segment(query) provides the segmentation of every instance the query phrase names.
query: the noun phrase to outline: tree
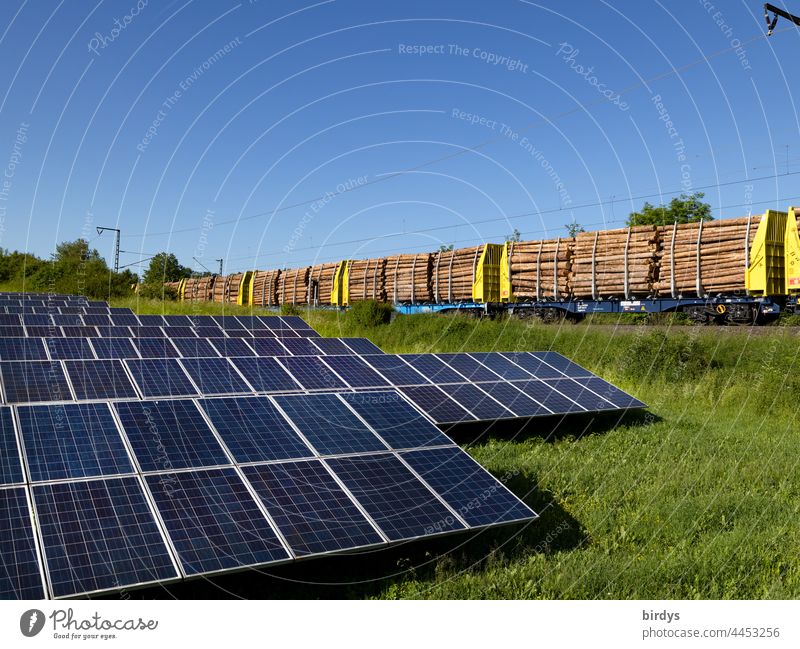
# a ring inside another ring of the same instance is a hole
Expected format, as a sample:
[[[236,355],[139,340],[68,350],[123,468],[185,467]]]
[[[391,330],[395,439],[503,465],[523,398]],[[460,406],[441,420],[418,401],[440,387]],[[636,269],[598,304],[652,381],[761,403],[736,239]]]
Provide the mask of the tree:
[[[439,252],[445,252],[452,251],[454,248],[454,244],[449,244],[451,245],[440,245],[439,250]]]
[[[520,231],[516,228],[515,227],[512,234],[506,236],[506,242],[519,242],[521,239],[521,235]]]
[[[143,276],[143,282],[146,284],[161,285],[165,282],[171,282],[190,277],[192,273],[191,269],[181,265],[177,257],[173,253],[160,252],[152,258],[148,267]]]
[[[569,237],[573,238],[579,233],[585,232],[584,227],[580,224],[574,221],[569,223],[564,226],[567,231]]]
[[[668,205],[661,204],[658,208],[646,201],[640,212],[632,212],[627,221],[627,226],[650,225],[671,225],[675,223],[692,223],[704,220],[713,220],[710,204],[703,202],[704,193],[698,192],[690,195],[684,194],[672,199]]]

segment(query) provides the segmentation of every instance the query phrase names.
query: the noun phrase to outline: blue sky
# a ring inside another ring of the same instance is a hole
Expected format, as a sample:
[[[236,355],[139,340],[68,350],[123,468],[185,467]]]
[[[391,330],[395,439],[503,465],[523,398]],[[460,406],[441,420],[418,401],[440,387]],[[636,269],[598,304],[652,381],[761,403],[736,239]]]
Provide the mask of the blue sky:
[[[109,259],[114,245],[110,232],[97,238],[95,226],[120,227],[123,266],[166,249],[197,270],[224,257],[227,271],[292,266],[502,240],[516,228],[528,239],[565,235],[564,224],[574,220],[589,229],[617,226],[646,200],[665,203],[679,191],[704,189],[717,217],[732,217],[800,203],[800,72],[796,65],[800,31],[781,21],[778,34],[766,39],[760,1],[606,2],[602,0],[461,2],[273,1],[148,1],[58,2],[6,0],[0,30],[0,163],[5,178],[0,187],[0,246],[47,256],[59,241],[85,236]],[[800,14],[800,0],[786,5]]]

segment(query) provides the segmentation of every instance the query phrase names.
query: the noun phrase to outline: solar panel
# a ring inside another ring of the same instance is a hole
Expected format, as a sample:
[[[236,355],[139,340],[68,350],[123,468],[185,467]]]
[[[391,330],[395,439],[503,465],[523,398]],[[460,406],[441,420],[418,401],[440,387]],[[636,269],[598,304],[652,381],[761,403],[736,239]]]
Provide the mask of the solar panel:
[[[570,377],[590,377],[594,376],[591,372],[556,352],[535,352],[530,354]]]
[[[216,357],[220,357],[215,348],[206,340],[199,338],[172,338],[171,342],[178,350],[182,357],[187,358]]]
[[[395,391],[346,393],[340,395],[392,449],[402,449],[453,444],[454,442],[443,433]]]
[[[143,358],[158,358],[162,359],[169,358],[175,358],[179,356],[178,352],[168,339],[164,338],[135,338],[131,341]]]
[[[251,336],[257,338],[276,338],[275,332],[269,329],[265,328],[261,329],[248,330]]]
[[[101,359],[114,359],[139,358],[138,354],[129,338],[94,338],[90,343],[95,352],[96,356]]]
[[[213,318],[210,316],[198,315],[190,317],[186,315],[166,315],[164,316],[167,326],[195,326],[192,320],[198,324],[203,324],[207,322],[213,322]]]
[[[52,338],[63,337],[62,328],[53,325],[47,326],[29,326],[31,325],[25,327],[25,333],[28,338]]]
[[[226,335],[231,338],[236,338],[253,339],[253,333],[249,330],[244,328],[238,329],[229,329],[224,330]]]
[[[464,376],[469,382],[490,381],[497,381],[500,377],[489,369],[467,354],[437,354],[437,358],[441,360]]]
[[[13,424],[11,407],[0,407],[0,485],[6,485],[24,482],[24,478],[16,436]]]
[[[0,313],[0,327],[11,326],[21,326],[21,319],[18,314],[14,314]]]
[[[465,378],[432,354],[409,354],[398,356],[407,362],[415,369],[435,384],[452,383],[463,383]]]
[[[129,327],[119,326],[110,326],[108,327],[97,327],[97,335],[104,338],[129,338],[133,337],[132,331]]]
[[[52,314],[51,317],[54,325],[59,326],[81,326],[85,324],[81,315],[75,314]]]
[[[273,330],[280,329],[289,329],[291,328],[287,323],[283,322],[279,316],[259,316],[259,319],[269,328]]]
[[[77,399],[84,400],[139,398],[120,360],[71,360],[65,362],[66,371],[71,382]]]
[[[405,452],[400,455],[459,515],[471,528],[534,519],[538,516],[496,479],[458,447],[446,448],[428,449]]]
[[[143,472],[168,471],[179,469],[231,464],[194,402],[187,400],[164,400],[147,402],[118,402],[114,405],[136,458]]]
[[[64,337],[96,337],[100,335],[98,328],[90,326],[63,326],[62,330]],[[118,331],[118,328],[110,327],[110,329]]]
[[[527,352],[512,352],[500,354],[506,359],[511,361],[525,370],[534,377],[539,379],[552,378],[558,378],[564,375],[554,368],[548,365],[538,358]]]
[[[446,506],[393,454],[329,459],[325,461],[375,522],[389,540],[394,541],[410,539],[441,532],[464,529],[463,525]]]
[[[146,482],[186,575],[206,574],[230,569],[262,565],[291,559],[253,497],[235,470],[230,468],[146,476]]]
[[[198,402],[209,418],[235,460],[242,463],[313,457],[313,453],[271,401],[265,397],[250,397],[248,398],[231,398],[203,399]]]
[[[568,378],[552,379],[546,381],[547,384],[581,406],[586,410],[592,412],[606,410],[617,410],[615,406],[590,390],[586,386]]]
[[[141,326],[137,316],[131,313],[112,313],[110,316],[113,325],[118,326],[123,326],[136,327]]]
[[[163,334],[171,339],[178,337],[187,338],[191,338],[196,337],[196,333],[193,327],[174,326],[172,327],[165,327],[159,329]]]
[[[494,352],[488,353],[470,353],[471,356],[494,372],[503,379],[508,380],[526,380],[533,378],[532,375],[500,353]]]
[[[201,338],[224,338],[225,335],[222,329],[216,326],[198,326],[193,328],[196,335]]]
[[[196,389],[176,359],[130,359],[125,361],[128,366],[137,386],[144,397],[187,396],[194,396],[198,394]]]
[[[346,493],[319,461],[306,461],[242,467],[243,472],[296,556],[304,556],[360,548],[384,543],[383,539]]]
[[[88,339],[82,338],[49,338],[44,341],[49,354],[53,360],[74,359],[91,359],[95,358],[93,350]]]
[[[34,531],[25,487],[0,489],[0,600],[31,600],[44,598],[43,580],[36,550]]]
[[[255,349],[257,356],[283,356],[291,354],[276,338],[255,338],[248,343]]]
[[[51,593],[55,597],[71,596],[175,579],[178,575],[137,477],[36,485],[32,489]]]
[[[38,314],[26,313],[21,316],[23,325],[45,326],[49,326],[53,324],[53,323],[49,314]]]
[[[149,314],[143,315],[139,314],[138,317],[141,325],[148,327],[155,327],[168,326],[166,321],[162,315],[154,314]]]
[[[475,421],[475,417],[436,386],[419,386],[403,387],[399,390],[405,395],[434,421],[438,424],[449,424],[467,421]]]
[[[6,338],[17,337],[26,337],[26,331],[24,327],[20,326],[10,326],[0,326],[0,339]]]
[[[374,354],[383,354],[383,351],[366,338],[341,338],[340,340],[344,343],[357,354],[361,355]]]
[[[21,439],[23,441],[30,479],[35,482],[94,477],[132,473],[134,470],[108,404],[102,403],[86,403],[34,406],[18,406]]]
[[[244,329],[244,325],[236,319],[236,317],[232,315],[216,315],[212,317],[216,324],[225,330]]]
[[[164,338],[165,334],[161,327],[149,326],[138,326],[129,328],[134,337],[139,338],[149,338],[151,339]],[[189,330],[191,333],[191,328],[184,328]],[[193,331],[192,333],[189,335],[193,335]]]
[[[326,356],[321,360],[327,365],[350,385],[355,388],[362,387],[388,387],[391,385],[373,369],[362,360],[356,356]]]
[[[286,326],[293,329],[311,329],[310,325],[309,325],[299,316],[289,315],[284,316],[272,316],[278,318],[281,323]]]
[[[348,407],[334,394],[316,394],[311,395],[276,396],[275,401],[296,427],[321,455],[331,455],[366,452],[385,450],[387,448]]]
[[[586,387],[598,395],[618,408],[631,409],[645,408],[646,404],[623,391],[602,379],[595,376],[590,378],[578,378],[572,379],[577,383]]]
[[[261,329],[266,329],[267,327],[261,320],[258,316],[237,316],[236,318],[243,327],[250,330]]]
[[[427,379],[404,361],[400,356],[389,354],[372,354],[363,357],[363,360],[376,369],[395,386],[418,385],[425,385],[430,383]]]
[[[44,345],[41,338],[0,338],[0,360],[5,361],[38,360],[47,360],[47,356]]]
[[[459,385],[445,385],[439,386],[442,391],[472,413],[477,419],[490,421],[495,419],[512,418],[514,414],[481,390],[476,384],[461,384]]]
[[[283,357],[279,361],[303,387],[310,390],[321,389],[332,389],[347,388],[346,384],[338,377],[317,357]]]
[[[558,414],[566,414],[578,412],[585,412],[586,410],[578,404],[555,390],[549,385],[546,382],[534,379],[529,381],[516,381],[512,383],[525,394],[539,402],[552,412]]]
[[[251,357],[238,357],[230,360],[244,376],[256,392],[286,392],[297,391],[302,388],[275,359],[266,357],[259,358]]]
[[[512,384],[503,382],[489,383],[480,383],[480,389],[496,399],[518,417],[528,417],[545,416],[553,413],[542,405],[530,397],[524,394],[516,387]]]
[[[254,351],[243,339],[223,338],[208,338],[209,342],[216,348],[220,355],[227,357],[239,357],[256,356]]]
[[[288,349],[291,354],[300,356],[303,355],[319,355],[322,353],[309,338],[281,338],[283,345]]]
[[[294,330],[290,329],[272,329],[273,333],[275,337],[283,339],[286,338],[298,338],[300,337],[298,332]]]
[[[354,353],[343,341],[335,338],[322,338],[320,337],[313,340],[305,339],[313,345],[320,349],[322,354],[329,355],[350,355]]]
[[[0,372],[2,379],[6,403],[27,403],[72,400],[72,395],[60,361],[6,361],[0,363]]]
[[[227,358],[197,358],[191,359],[187,358],[180,361],[203,395],[247,393],[254,392],[241,377]]]

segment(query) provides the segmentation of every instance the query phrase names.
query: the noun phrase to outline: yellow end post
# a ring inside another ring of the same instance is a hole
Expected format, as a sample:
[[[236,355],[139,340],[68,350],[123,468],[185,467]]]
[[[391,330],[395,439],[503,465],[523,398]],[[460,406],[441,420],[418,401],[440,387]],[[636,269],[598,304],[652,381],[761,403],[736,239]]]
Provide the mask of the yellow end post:
[[[344,260],[339,263],[334,274],[331,296],[331,305],[338,306],[346,306],[349,301],[349,292],[348,288],[349,282],[349,272],[350,260]]]
[[[500,302],[512,302],[514,299],[511,278],[511,266],[510,266],[513,242],[506,242],[503,247],[500,263]]]
[[[186,280],[185,278],[179,281],[178,292],[179,299],[180,301],[184,301],[184,297]]]
[[[798,233],[798,229],[797,216],[800,216],[800,208],[791,207],[789,211],[786,222],[785,237],[785,293],[791,295],[797,295],[800,291],[800,239]]]
[[[499,302],[501,298],[500,282],[501,272],[501,259],[504,247],[500,244],[486,244],[477,264],[473,286],[472,295],[474,301],[486,303],[493,302]]]
[[[237,296],[237,304],[244,306],[250,304],[251,286],[253,274],[253,271],[245,271],[242,275],[239,286],[239,290]]]
[[[761,220],[749,252],[749,265],[745,272],[745,287],[751,295],[771,296],[783,294],[785,282],[784,246],[787,216],[785,212],[768,210]]]

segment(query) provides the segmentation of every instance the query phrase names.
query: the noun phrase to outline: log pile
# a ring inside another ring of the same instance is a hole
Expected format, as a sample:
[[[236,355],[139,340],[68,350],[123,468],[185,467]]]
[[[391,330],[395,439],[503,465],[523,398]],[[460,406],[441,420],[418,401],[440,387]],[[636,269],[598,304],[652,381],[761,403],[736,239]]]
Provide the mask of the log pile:
[[[570,294],[569,283],[573,257],[574,239],[568,238],[536,241],[510,242],[509,249],[511,282],[513,295],[518,299],[568,298]]]
[[[449,302],[470,301],[472,297],[472,290],[474,282],[476,265],[483,250],[483,245],[467,248],[437,252],[433,257],[432,283],[433,297],[436,302]]]
[[[388,301],[399,302],[431,302],[433,299],[431,279],[433,254],[428,253],[420,254],[406,254],[386,257],[385,276],[386,295]]]
[[[592,299],[594,282],[597,299],[613,296],[626,296],[626,283],[630,297],[652,295],[658,276],[659,232],[655,225],[638,227],[581,233],[577,235],[571,277],[571,287],[574,297]]]
[[[278,280],[278,292],[277,299],[279,304],[289,304],[302,305],[307,304],[308,294],[308,287],[309,267],[301,267],[303,268],[286,269],[281,271]]]
[[[756,216],[705,222],[678,225],[661,227],[662,251],[659,280],[656,285],[661,297],[670,296],[672,292],[674,272],[674,287],[677,295],[697,295],[699,282],[699,296],[745,291],[745,269],[749,260],[747,252],[752,245],[761,217]]]
[[[364,260],[355,260],[351,262],[348,272],[348,288],[349,302],[368,300],[374,300],[383,302],[387,300],[385,278],[386,258],[377,258]]]
[[[309,277],[308,288],[309,294],[307,298],[308,304],[321,305],[331,305],[331,296],[335,274],[339,264],[335,263],[325,263],[312,266],[309,271]]]
[[[186,280],[184,285],[183,300],[188,301],[199,302],[212,300],[213,296],[213,288],[216,276],[210,275],[197,278],[190,278]]]
[[[252,287],[253,305],[260,306],[273,306],[278,304],[278,283],[281,270],[271,270],[269,271],[254,271],[252,278]]]

